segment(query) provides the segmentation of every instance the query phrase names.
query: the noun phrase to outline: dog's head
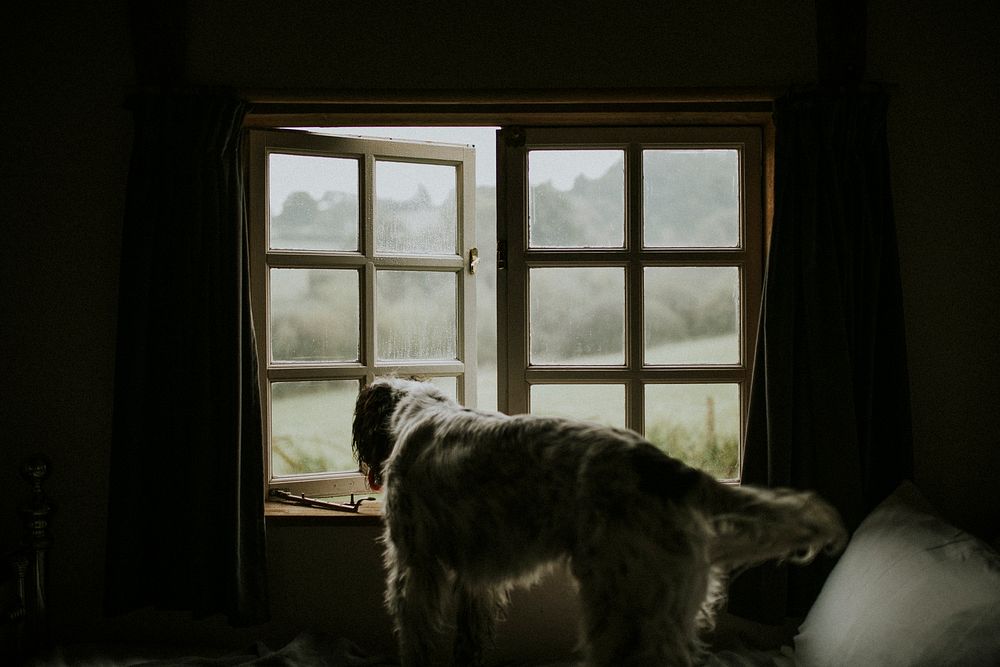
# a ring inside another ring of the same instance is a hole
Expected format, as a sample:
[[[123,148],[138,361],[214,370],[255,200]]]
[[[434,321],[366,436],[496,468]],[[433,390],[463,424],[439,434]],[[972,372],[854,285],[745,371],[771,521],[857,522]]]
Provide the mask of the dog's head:
[[[366,475],[369,486],[376,491],[381,488],[383,481],[383,467],[394,446],[394,439],[390,427],[391,416],[400,397],[399,389],[389,380],[381,378],[362,388],[356,401],[352,432],[352,448],[359,465],[360,471]]]

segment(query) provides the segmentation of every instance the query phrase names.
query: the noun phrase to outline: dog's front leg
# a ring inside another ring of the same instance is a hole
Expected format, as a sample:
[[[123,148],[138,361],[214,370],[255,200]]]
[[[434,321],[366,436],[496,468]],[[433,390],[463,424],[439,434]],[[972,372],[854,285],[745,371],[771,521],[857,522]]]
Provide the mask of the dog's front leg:
[[[442,637],[444,633],[443,601],[442,596],[444,583],[434,567],[423,568],[399,565],[391,568],[387,582],[387,605],[395,623],[402,667],[423,667],[429,665],[443,664],[442,649]]]
[[[494,639],[497,618],[504,608],[507,598],[503,591],[474,591],[458,582],[456,586],[456,632],[454,645],[453,662],[455,666],[479,667],[485,664],[484,652]]]

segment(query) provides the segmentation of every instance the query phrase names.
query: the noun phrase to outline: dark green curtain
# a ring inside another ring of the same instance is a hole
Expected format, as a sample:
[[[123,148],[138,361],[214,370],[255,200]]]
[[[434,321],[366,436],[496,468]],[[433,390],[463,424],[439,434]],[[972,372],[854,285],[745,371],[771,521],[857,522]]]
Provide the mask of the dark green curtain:
[[[891,193],[887,133],[887,96],[883,90],[853,88],[790,92],[775,104],[775,211],[747,423],[743,475],[745,483],[815,490],[839,509],[852,531],[870,510],[911,473],[911,434],[908,380],[897,245]],[[834,562],[823,558],[808,568],[762,566],[734,582],[730,609],[742,615],[770,621],[806,613]]]
[[[142,607],[191,611],[197,618],[222,612],[237,626],[267,620],[261,422],[253,330],[249,301],[247,230],[240,142],[245,103],[224,91],[142,92],[130,100],[135,130],[123,229],[107,551],[106,609],[111,615]]]

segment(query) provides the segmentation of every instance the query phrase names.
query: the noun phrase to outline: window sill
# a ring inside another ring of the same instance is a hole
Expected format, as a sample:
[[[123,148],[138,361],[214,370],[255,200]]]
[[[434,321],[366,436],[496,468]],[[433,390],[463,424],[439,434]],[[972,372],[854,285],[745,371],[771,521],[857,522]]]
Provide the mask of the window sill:
[[[322,524],[327,525],[332,524],[357,526],[382,525],[382,501],[365,501],[356,513],[331,510],[294,505],[280,502],[265,501],[265,517],[268,522]]]

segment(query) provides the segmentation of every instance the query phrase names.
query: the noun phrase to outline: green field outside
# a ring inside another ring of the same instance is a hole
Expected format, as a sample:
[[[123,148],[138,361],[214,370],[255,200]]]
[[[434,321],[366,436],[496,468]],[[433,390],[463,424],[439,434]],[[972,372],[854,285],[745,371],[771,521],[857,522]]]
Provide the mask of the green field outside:
[[[276,384],[272,402],[272,472],[278,476],[357,468],[350,447],[350,426],[358,385],[353,381],[288,383]],[[652,385],[647,388],[646,436],[664,451],[721,478],[737,477],[740,424],[740,402],[737,387],[732,384]],[[548,388],[540,389],[546,396],[544,414],[577,418],[618,426],[623,424],[624,391],[612,385],[589,384],[564,386],[565,392]],[[677,343],[673,353],[696,359],[729,343],[726,336]],[[496,406],[496,368],[480,367],[478,393],[480,406],[491,409]],[[582,364],[600,364],[600,359],[589,358],[577,360]]]

